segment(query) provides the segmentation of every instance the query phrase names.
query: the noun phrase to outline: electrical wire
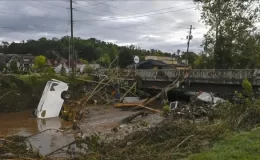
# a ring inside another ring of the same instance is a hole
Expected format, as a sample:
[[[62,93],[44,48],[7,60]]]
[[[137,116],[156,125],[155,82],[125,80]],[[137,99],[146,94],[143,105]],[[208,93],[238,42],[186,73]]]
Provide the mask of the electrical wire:
[[[1,26],[0,27],[1,28],[5,29],[9,29],[22,30],[32,30],[36,31],[38,29],[44,29],[40,31],[43,31],[41,32],[46,31],[63,31],[64,33],[64,30],[48,30],[50,29],[46,30],[43,28],[34,28],[36,29],[30,28],[25,28],[15,27]]]
[[[52,20],[63,21],[68,21],[64,19],[55,18],[40,16],[30,16],[33,17],[40,18],[44,18]],[[25,15],[14,13],[2,11],[0,11],[0,13],[9,14],[23,16],[27,16],[29,15]]]
[[[189,8],[185,8],[177,10],[173,10],[166,12],[162,12],[150,14],[145,15],[131,16],[123,17],[121,18],[115,17],[115,19],[125,19],[138,17],[142,17],[154,15],[162,14],[166,13],[179,11],[188,9],[195,8],[193,7]],[[108,27],[95,25],[91,24],[87,24],[85,25],[89,25],[97,27],[105,28],[119,31],[135,33],[141,34],[145,34],[141,32],[139,32],[129,30],[125,30],[121,29]],[[0,25],[0,28],[8,29],[25,30],[31,30],[44,29],[42,28],[34,28],[36,29],[28,28],[23,28],[9,27],[3,26],[1,27]],[[47,17],[34,16],[34,17],[45,18],[56,20],[60,20],[65,21],[67,20],[53,18]],[[18,15],[22,15],[20,14],[12,13],[8,12],[0,11],[0,13],[4,13]],[[61,31],[59,30],[43,30],[46,31]],[[68,25],[67,23],[66,34],[68,31]],[[134,15],[139,14],[141,13],[137,13]],[[62,7],[60,8],[64,8],[66,7]],[[83,21],[85,20],[81,20],[79,21]],[[91,20],[87,20],[85,21],[89,21]],[[48,4],[51,5],[53,4]],[[151,12],[153,11],[148,11]],[[100,20],[95,20],[98,21]],[[178,27],[181,28],[183,27]],[[34,1],[36,0],[32,0]],[[47,4],[46,2],[45,4]],[[55,4],[54,6],[56,6]]]
[[[114,30],[127,32],[132,33],[144,34],[148,34],[146,33],[138,32],[134,31],[121,29],[117,28],[109,27],[102,26],[90,24],[86,24],[86,25],[98,27],[103,28]]]
[[[129,16],[132,16],[140,14],[149,13],[162,10],[166,10],[175,8],[188,5],[192,4],[194,3],[186,3],[188,4],[184,4],[176,6],[175,6],[164,8],[159,9],[155,10],[153,10],[141,13],[137,13],[132,11],[117,7],[109,4],[105,4],[105,5],[120,9],[131,13],[135,13],[131,15],[127,15]],[[113,12],[102,10],[95,7],[85,6],[87,5],[77,4],[80,5],[84,6],[90,8],[91,8],[104,12],[110,13],[115,15],[119,15]],[[165,21],[172,22],[172,20],[168,20],[160,18],[155,18],[157,19]],[[99,14],[97,15],[102,16],[104,15],[100,15]],[[85,7],[80,7],[83,8]],[[184,24],[187,25],[189,24]],[[110,0],[112,1],[114,0]],[[88,11],[87,13],[89,13]]]
[[[34,16],[32,17],[43,18],[54,20],[64,21],[68,22],[70,20],[61,19],[46,17],[38,16]],[[0,13],[10,14],[22,16],[27,16],[25,15],[14,13],[7,12],[1,11],[0,11]],[[79,22],[82,23],[90,25],[96,26],[98,25],[90,24],[87,22]],[[67,23],[66,31],[67,33],[69,23]],[[181,27],[173,27],[176,28],[185,29],[187,28]],[[153,24],[157,24],[155,23],[143,23],[146,24],[150,24],[148,25]],[[116,29],[119,30],[117,28],[112,28],[112,29]],[[69,14],[69,10],[68,9],[68,15]],[[69,15],[68,16],[68,18],[71,16]],[[135,31],[131,31],[129,32],[133,32]],[[98,27],[103,27],[101,26],[100,26]],[[109,28],[111,29],[111,27]],[[135,33],[137,33],[136,31]]]
[[[137,13],[127,10],[127,11],[135,14],[125,17],[120,17],[122,18],[114,17],[107,17],[112,19],[106,19],[109,20],[130,18],[151,16],[152,16],[160,14],[171,13],[171,12],[180,11],[188,9],[196,8],[194,7],[190,7],[192,8],[185,8],[183,9],[170,11],[166,12],[156,13],[145,15],[133,16],[136,15],[140,14],[142,13]],[[67,9],[69,8],[59,6],[52,4],[47,3],[39,1],[33,0],[33,1],[49,5],[58,7],[66,9]],[[85,11],[78,10],[74,10],[76,11],[84,13],[86,13],[94,15],[103,17],[103,15],[89,12]],[[85,21],[106,21],[106,20],[95,19],[92,19],[88,20]],[[176,6],[177,7],[168,7],[168,9],[171,8],[175,8],[180,6]],[[108,5],[116,8],[120,8],[115,6],[110,5]],[[107,5],[109,4],[102,3],[98,3],[101,4]],[[77,21],[83,21],[85,20],[74,20]],[[148,11],[150,12],[146,12],[149,13],[154,12],[152,11]],[[157,9],[160,10],[164,10],[162,9]],[[123,9],[121,10],[125,10],[127,9]],[[154,23],[152,24],[156,24],[158,23]],[[187,25],[189,24],[185,24],[183,25]],[[88,7],[91,6],[90,4]],[[146,22],[141,22],[144,23]],[[94,3],[93,5],[95,5]],[[186,3],[185,5],[187,5]],[[183,5],[179,5],[181,6]],[[171,20],[170,22],[172,22]],[[147,24],[149,24],[148,22]]]
[[[44,4],[57,7],[59,8],[68,9],[67,7],[64,7],[53,4],[48,3],[36,0],[31,0],[33,1]],[[65,2],[65,1],[64,0],[64,2]]]
[[[164,12],[155,13],[151,14],[143,15],[132,16],[118,17],[106,17],[111,19],[97,19],[81,20],[75,20],[78,21],[104,21],[111,20],[126,19],[133,18],[142,17],[146,17],[158,15],[160,14],[171,13],[175,12],[180,11],[191,9],[197,8],[195,7],[188,7],[190,8],[186,8],[175,10]],[[84,13],[84,11],[80,11],[78,12],[82,12]],[[85,13],[89,13],[90,12],[85,12]]]

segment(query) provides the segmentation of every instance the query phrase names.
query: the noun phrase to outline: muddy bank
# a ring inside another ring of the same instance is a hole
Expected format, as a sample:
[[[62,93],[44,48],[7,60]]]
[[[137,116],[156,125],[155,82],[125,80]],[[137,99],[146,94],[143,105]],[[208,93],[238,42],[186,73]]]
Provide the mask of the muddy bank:
[[[39,101],[39,94],[38,96],[34,94],[31,92],[26,92],[16,89],[1,89],[0,94],[1,95],[5,95],[6,93],[10,93],[2,98],[1,97],[0,104],[0,113],[4,113],[15,112],[23,111],[29,109],[35,109]]]
[[[26,110],[30,109],[32,110],[36,108],[37,108],[38,104],[43,92],[45,86],[48,81],[52,79],[59,79],[69,83],[69,91],[74,94],[71,94],[71,99],[77,99],[83,96],[84,94],[84,88],[85,84],[83,82],[71,80],[71,78],[69,77],[43,76],[45,75],[40,76],[32,75],[24,75],[20,76],[14,75],[0,75],[0,114],[3,113],[17,112]]]
[[[20,136],[11,136],[13,137],[1,138],[0,136],[0,159],[37,159],[41,158],[37,155],[37,153],[29,149],[25,142],[26,137]]]
[[[10,136],[12,137],[13,135],[30,137],[26,141],[30,147],[30,144],[35,151],[39,151],[39,154],[45,156],[59,148],[68,144],[75,141],[75,137],[82,139],[83,138],[84,140],[92,137],[98,136],[100,140],[108,143],[115,140],[123,139],[128,135],[134,132],[148,129],[155,126],[156,124],[161,122],[164,118],[159,115],[154,115],[140,116],[135,119],[129,123],[125,123],[123,120],[127,117],[132,115],[138,112],[138,111],[116,109],[111,106],[105,107],[90,106],[87,108],[89,113],[77,124],[79,128],[74,129],[72,123],[64,120],[60,118],[38,119],[34,117],[30,114],[30,110],[21,112],[11,113],[7,113],[3,114],[0,118],[0,137],[4,138]],[[56,153],[53,155],[58,156],[65,157],[68,155],[61,155]],[[91,151],[86,147],[84,149],[84,153]],[[80,149],[76,146],[71,144],[71,148]],[[1,154],[10,154],[7,152]],[[15,152],[10,150],[11,153]],[[16,143],[20,143],[19,141]]]

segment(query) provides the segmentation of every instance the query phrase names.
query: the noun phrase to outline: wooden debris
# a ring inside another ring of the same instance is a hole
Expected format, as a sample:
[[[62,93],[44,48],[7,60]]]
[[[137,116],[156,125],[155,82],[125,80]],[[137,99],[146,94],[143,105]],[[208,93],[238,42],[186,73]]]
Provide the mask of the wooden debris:
[[[122,102],[125,97],[130,91],[131,90],[135,87],[136,87],[137,82],[136,82],[131,86],[133,87],[128,88],[130,89],[126,91],[124,95],[120,98],[120,102]]]
[[[137,113],[136,113],[123,119],[121,122],[122,123],[129,123],[134,119],[139,116],[146,116],[147,114],[147,113],[142,111]]]
[[[144,106],[143,101],[142,103],[138,102],[139,103],[134,102],[132,103],[116,103],[115,106],[116,108],[129,107],[138,107],[143,108],[149,111],[156,113],[160,113],[162,111],[158,110],[148,107]]]
[[[138,101],[140,102],[124,103],[116,103],[115,106],[116,108],[127,107],[135,107],[135,106],[143,108],[154,113],[159,113],[162,111],[158,110],[148,107],[146,106],[150,104],[157,99],[162,96],[166,93],[166,95],[168,91],[173,89],[179,87],[179,84],[184,82],[184,81],[188,76],[190,74],[186,74],[183,79],[179,80],[180,78],[179,76],[174,82],[163,89],[162,90],[162,91],[155,96],[147,100],[148,99],[142,100],[142,102]]]

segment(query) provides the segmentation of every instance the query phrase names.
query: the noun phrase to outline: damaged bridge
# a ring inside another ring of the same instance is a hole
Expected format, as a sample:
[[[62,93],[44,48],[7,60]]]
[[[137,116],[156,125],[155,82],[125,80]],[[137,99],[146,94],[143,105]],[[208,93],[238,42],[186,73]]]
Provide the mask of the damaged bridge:
[[[125,80],[129,83],[136,81],[138,82],[138,88],[156,88],[160,89],[165,87],[171,83],[179,76],[185,75],[186,72],[190,72],[187,82],[183,88],[190,90],[199,90],[215,92],[232,92],[241,88],[242,81],[247,78],[252,84],[256,88],[260,86],[260,70],[254,69],[225,69],[221,70],[209,69],[200,69],[186,70],[188,71],[182,70],[174,70],[170,69],[152,70],[146,69],[140,70],[124,70],[121,72],[125,72],[121,78]]]

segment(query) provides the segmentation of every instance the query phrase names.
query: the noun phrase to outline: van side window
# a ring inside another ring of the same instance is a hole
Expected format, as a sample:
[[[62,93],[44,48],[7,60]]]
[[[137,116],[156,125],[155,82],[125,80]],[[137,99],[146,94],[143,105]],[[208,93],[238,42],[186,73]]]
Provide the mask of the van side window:
[[[54,87],[58,85],[57,83],[52,83],[51,88],[50,86],[50,91],[55,91]]]

